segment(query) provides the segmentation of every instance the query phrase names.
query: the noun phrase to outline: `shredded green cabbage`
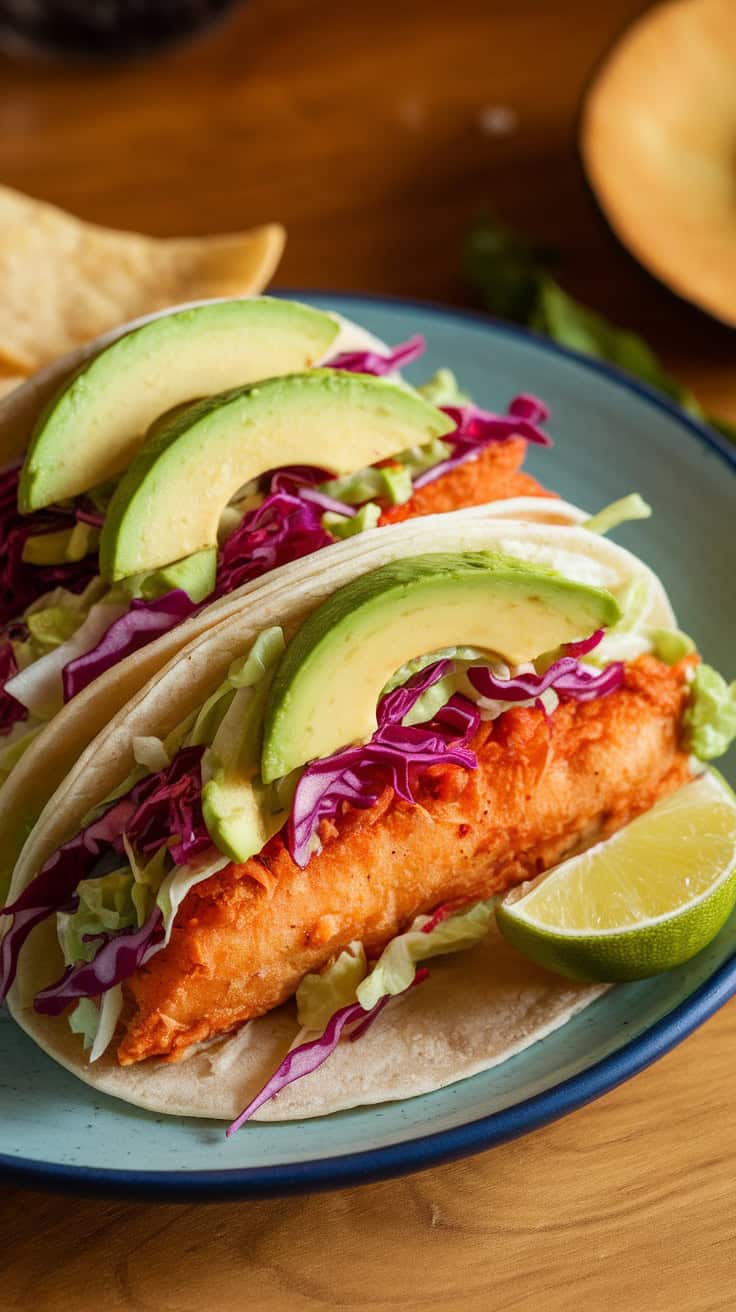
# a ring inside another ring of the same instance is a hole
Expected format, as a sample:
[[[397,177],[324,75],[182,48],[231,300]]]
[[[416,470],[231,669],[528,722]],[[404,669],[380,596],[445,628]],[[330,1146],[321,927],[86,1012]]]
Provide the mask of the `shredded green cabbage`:
[[[260,634],[247,655],[232,662],[226,679],[205,702],[195,716],[194,721],[186,736],[188,745],[210,745],[232,703],[237,688],[253,686],[259,682],[283,652],[285,645],[283,630],[277,626],[273,626]]]
[[[68,608],[56,606],[28,615],[26,622],[36,657],[39,657],[57,648],[74,635],[86,618],[78,612]]]
[[[36,565],[51,565],[79,561],[96,550],[99,544],[100,530],[85,522],[78,522],[71,527],[54,532],[29,537],[25,542],[22,555],[22,561]]]
[[[402,465],[398,464],[381,468],[369,467],[346,476],[330,480],[320,485],[318,490],[331,498],[342,501],[350,505],[358,505],[378,498],[387,499],[390,504],[403,504],[412,496],[412,484],[410,471]]]
[[[470,402],[470,397],[461,391],[454,373],[449,368],[441,368],[428,380],[416,389],[429,403],[438,406],[459,406]]]
[[[354,536],[362,532],[376,527],[381,515],[381,509],[375,502],[366,502],[354,516],[350,517],[343,516],[333,512],[326,512],[322,517],[321,523],[324,529],[335,537],[341,540]]]
[[[603,535],[627,522],[648,519],[652,513],[652,509],[638,493],[633,493],[611,503],[602,509],[595,515],[583,522],[581,526],[592,532]]]
[[[39,598],[27,608],[23,618],[30,635],[26,641],[13,640],[13,649],[19,670],[24,669],[71,638],[86,620],[92,607],[106,597],[107,588],[103,580],[95,577],[80,595],[59,587]]]
[[[441,920],[428,933],[422,930],[432,919],[427,916],[417,916],[408,931],[395,937],[372,966],[368,966],[363,945],[357,941],[350,944],[326,970],[306,975],[297,990],[296,999],[299,1023],[306,1029],[321,1032],[336,1011],[357,1000],[367,1012],[386,996],[394,996],[406,990],[414,979],[416,964],[422,960],[471,948],[481,941],[489,930],[494,914],[494,899],[478,902]]]
[[[56,929],[66,965],[90,961],[94,958],[99,945],[96,941],[86,941],[86,936],[119,931],[133,926],[136,922],[135,910],[131,895],[135,878],[127,866],[109,874],[80,882],[77,889],[80,904],[74,913],[58,913]]]
[[[216,857],[196,866],[176,867],[166,875],[158,891],[156,902],[162,913],[165,934],[160,947],[166,946],[170,940],[174,920],[181,904],[191,889],[224,868],[229,860],[218,852]]]
[[[370,1010],[386,995],[392,996],[402,992],[413,982],[417,963],[437,955],[444,955],[473,947],[486,936],[494,916],[494,901],[480,902],[441,921],[429,933],[424,933],[418,920],[406,933],[397,936],[388,944],[368,975],[355,991],[357,999],[366,1011]],[[421,918],[423,924],[427,918]]]
[[[123,1005],[123,997],[121,985],[116,985],[102,996],[99,1005],[91,998],[81,998],[69,1017],[69,1025],[73,1032],[82,1036],[84,1049],[90,1053],[89,1062],[94,1062],[104,1053],[112,1039]]]
[[[135,922],[140,929],[152,912],[164,877],[168,855],[168,851],[165,845],[160,848],[147,863],[141,863],[134,849],[124,833],[123,843],[133,876],[133,883],[129,887],[129,897],[135,911]]]
[[[69,1015],[68,1022],[73,1033],[82,1036],[84,1050],[89,1051],[93,1045],[99,1028],[100,1012],[97,1003],[91,998],[83,998],[78,1001],[76,1006]]]
[[[299,1024],[306,1029],[322,1032],[336,1011],[356,1000],[356,991],[368,972],[366,956],[362,943],[355,941],[348,946],[324,972],[306,974],[295,993]]]
[[[630,661],[651,650],[651,636],[644,626],[645,617],[650,611],[653,581],[645,575],[640,575],[630,580],[619,599],[622,614],[618,622],[606,632],[601,642],[585,658],[588,663],[602,667],[615,660]]]
[[[406,449],[397,456],[403,467],[408,470],[412,478],[448,458],[452,453],[452,446],[441,439],[436,438],[425,445]]]

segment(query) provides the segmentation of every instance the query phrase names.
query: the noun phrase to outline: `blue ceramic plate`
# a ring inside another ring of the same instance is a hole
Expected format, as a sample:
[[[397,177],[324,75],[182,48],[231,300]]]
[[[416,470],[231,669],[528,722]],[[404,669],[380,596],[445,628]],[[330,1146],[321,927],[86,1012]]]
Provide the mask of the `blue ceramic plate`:
[[[468,1154],[525,1133],[576,1108],[638,1072],[685,1037],[736,992],[736,916],[709,947],[689,964],[662,977],[616,988],[560,1030],[499,1068],[428,1096],[297,1124],[250,1126],[226,1143],[221,1124],[160,1118],[96,1094],[50,1061],[2,1014],[0,1018],[0,1171],[33,1185],[152,1197],[242,1197],[312,1190],[395,1175]],[[697,634],[704,657],[727,671],[733,666],[725,607],[733,591],[732,545],[736,458],[726,444],[653,393],[611,370],[517,330],[458,312],[407,303],[339,296],[309,296],[315,304],[337,308],[391,343],[423,331],[428,339],[427,357],[412,371],[419,379],[441,365],[450,365],[477,401],[497,409],[518,392],[533,391],[551,405],[555,452],[530,450],[528,468],[566,498],[591,510],[636,489],[656,507],[654,519],[621,530],[621,540],[644,557],[664,579],[684,629]]]

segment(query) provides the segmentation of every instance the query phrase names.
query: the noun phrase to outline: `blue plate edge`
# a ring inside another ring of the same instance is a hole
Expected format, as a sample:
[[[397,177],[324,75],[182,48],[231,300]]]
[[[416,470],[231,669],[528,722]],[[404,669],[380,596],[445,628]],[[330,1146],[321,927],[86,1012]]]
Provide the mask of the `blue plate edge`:
[[[703,420],[691,415],[664,392],[632,375],[622,368],[560,344],[544,334],[496,317],[479,309],[471,307],[455,307],[433,301],[395,295],[299,288],[273,288],[273,295],[284,299],[316,297],[338,308],[336,301],[363,302],[370,306],[386,305],[430,311],[446,318],[474,322],[507,336],[532,341],[546,351],[572,360],[590,370],[610,379],[626,390],[642,397],[668,413],[707,445],[717,450],[731,468],[736,472],[736,445]]]
[[[78,1194],[163,1201],[250,1199],[321,1191],[382,1180],[444,1164],[519,1137],[563,1117],[635,1076],[685,1039],[736,993],[736,953],[691,995],[638,1038],[586,1070],[540,1094],[478,1120],[409,1141],[359,1153],[263,1168],[235,1168],[231,1171],[124,1171],[56,1165],[0,1154],[0,1176],[5,1182]],[[611,365],[555,343],[548,338],[473,309],[462,309],[414,298],[318,289],[278,289],[273,294],[282,297],[320,298],[340,310],[340,302],[413,308],[464,322],[470,321],[504,335],[534,342],[540,349],[569,359],[662,409],[701,443],[716,451],[731,469],[736,471],[736,448],[705,423],[688,414],[664,393]]]
[[[149,1201],[187,1201],[191,1196],[212,1201],[240,1198],[274,1197],[365,1184],[443,1164],[510,1141],[556,1121],[626,1082],[672,1050],[704,1023],[736,993],[736,954],[732,955],[703,985],[642,1035],[584,1071],[535,1096],[500,1111],[458,1127],[381,1149],[265,1168],[234,1168],[232,1172],[119,1171],[47,1164],[0,1155],[0,1171],[7,1182],[47,1186],[62,1191],[137,1198]]]

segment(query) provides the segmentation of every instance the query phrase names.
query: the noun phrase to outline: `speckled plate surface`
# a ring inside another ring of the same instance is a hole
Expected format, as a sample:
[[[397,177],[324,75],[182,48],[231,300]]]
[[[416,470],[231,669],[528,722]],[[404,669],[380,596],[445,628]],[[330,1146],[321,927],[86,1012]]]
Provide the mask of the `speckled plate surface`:
[[[497,1069],[420,1098],[301,1123],[251,1125],[227,1142],[220,1124],[155,1116],[100,1096],[54,1064],[0,1012],[0,1174],[31,1185],[153,1198],[242,1197],[315,1190],[404,1173],[477,1151],[532,1130],[576,1108],[638,1072],[686,1036],[736,991],[736,916],[695,960],[667,975],[612,990],[566,1026]],[[543,340],[483,318],[417,304],[360,297],[298,293],[317,305],[336,308],[391,343],[422,331],[428,339],[427,356],[409,372],[418,378],[448,364],[479,403],[500,408],[517,392],[533,391],[551,405],[555,452],[531,450],[527,467],[565,498],[592,510],[635,489],[656,507],[652,520],[621,529],[620,540],[647,560],[664,579],[683,628],[696,634],[705,658],[733,674],[730,601],[733,595],[733,523],[736,510],[736,455],[728,445],[649,390],[600,365],[564,351]],[[724,772],[736,784],[734,753]]]

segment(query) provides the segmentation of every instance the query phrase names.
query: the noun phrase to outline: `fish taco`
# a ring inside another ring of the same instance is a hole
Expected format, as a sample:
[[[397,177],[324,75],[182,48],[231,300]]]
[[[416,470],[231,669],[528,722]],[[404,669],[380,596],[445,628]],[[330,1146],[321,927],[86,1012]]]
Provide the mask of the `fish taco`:
[[[521,956],[496,930],[496,901],[638,822],[668,798],[697,787],[703,759],[718,754],[735,731],[733,698],[679,630],[665,592],[652,570],[600,532],[627,512],[620,507],[585,525],[525,522],[479,507],[367,531],[258,582],[166,663],[81,754],[29,837],[14,873],[0,955],[3,987],[16,1020],[54,1058],[98,1089],[159,1112],[215,1117],[237,1128],[252,1116],[289,1120],[425,1092],[492,1066],[554,1029],[598,996],[607,978],[566,979]]]
[[[468,505],[504,501],[511,515],[575,523],[583,514],[553,498],[521,466],[528,443],[547,444],[544,406],[527,396],[511,398],[506,415],[493,415],[468,401],[445,369],[415,389],[404,382],[400,370],[422,354],[420,338],[391,349],[341,316],[285,300],[258,297],[194,304],[134,323],[50,367],[0,404],[0,548],[0,781],[0,830],[4,838],[0,875],[1,897],[20,846],[47,799],[94,734],[180,648],[216,621],[223,605],[262,578],[373,528]],[[45,727],[58,716],[64,731],[49,737]]]

